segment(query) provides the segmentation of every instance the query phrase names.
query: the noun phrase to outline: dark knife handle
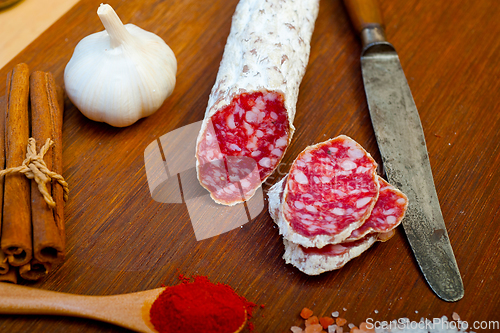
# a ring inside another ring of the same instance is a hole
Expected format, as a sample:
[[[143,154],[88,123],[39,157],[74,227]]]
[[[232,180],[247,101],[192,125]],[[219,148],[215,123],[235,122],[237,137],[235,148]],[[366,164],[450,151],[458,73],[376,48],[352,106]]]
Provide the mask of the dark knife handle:
[[[363,52],[372,46],[381,44],[388,45],[392,48],[392,45],[388,44],[386,40],[382,15],[377,0],[344,0],[344,3],[350,17],[353,26],[361,39],[363,48]]]

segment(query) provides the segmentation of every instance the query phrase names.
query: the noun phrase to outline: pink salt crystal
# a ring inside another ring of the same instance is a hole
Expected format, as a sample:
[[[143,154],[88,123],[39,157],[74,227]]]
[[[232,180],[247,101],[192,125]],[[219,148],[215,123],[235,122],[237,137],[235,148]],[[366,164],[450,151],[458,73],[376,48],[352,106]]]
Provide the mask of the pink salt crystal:
[[[359,331],[365,333],[374,333],[376,332],[372,324],[371,327],[373,328],[368,328],[369,326],[366,322],[362,322],[359,326]]]
[[[297,326],[293,326],[290,328],[291,332],[296,333],[303,333],[303,332],[302,328],[301,328]]]
[[[460,316],[455,312],[453,312],[452,316],[453,320],[458,321],[460,320]]]
[[[322,326],[319,324],[314,324],[307,326],[304,331],[304,333],[321,333],[322,329]]]

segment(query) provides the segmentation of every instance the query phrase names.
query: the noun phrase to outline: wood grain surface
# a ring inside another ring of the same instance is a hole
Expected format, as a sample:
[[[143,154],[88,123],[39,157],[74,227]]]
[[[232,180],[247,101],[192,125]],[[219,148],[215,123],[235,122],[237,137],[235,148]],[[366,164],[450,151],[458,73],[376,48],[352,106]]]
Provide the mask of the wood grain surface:
[[[257,310],[253,321],[257,332],[288,332],[291,325],[302,324],[298,314],[305,305],[321,315],[337,311],[355,325],[367,319],[389,320],[405,317],[412,319],[450,317],[454,311],[467,322],[500,320],[499,257],[500,249],[500,66],[498,62],[500,51],[500,8],[495,0],[458,1],[380,0],[388,38],[397,49],[421,117],[438,195],[465,288],[465,297],[457,303],[446,303],[435,296],[421,274],[401,227],[389,242],[376,245],[341,269],[315,277],[306,276],[282,260],[283,243],[266,209],[251,222],[230,232],[201,241],[196,240],[185,205],[158,203],[151,199],[144,164],[144,151],[149,144],[170,131],[201,120],[215,79],[237,0],[177,1],[110,0],[124,23],[133,23],[162,37],[176,54],[178,61],[177,84],[173,94],[157,113],[127,128],[119,129],[88,120],[67,99],[63,132],[64,147],[64,175],[70,185],[70,198],[66,206],[67,256],[65,262],[32,287],[88,295],[107,295],[145,290],[178,283],[178,274],[207,275],[212,281],[230,284],[239,294],[265,307]],[[301,86],[295,122],[297,130],[283,162],[289,164],[305,146],[342,134],[349,135],[360,143],[381,163],[365,99],[359,61],[361,48],[341,0],[322,0],[314,34],[308,70]],[[26,62],[32,70],[52,71],[58,84],[63,85],[63,71],[78,41],[87,35],[103,29],[96,14],[100,0],[82,0],[1,70],[0,91],[5,91],[5,75],[17,63]],[[127,330],[97,322],[74,318],[0,315],[0,332],[123,332]],[[267,183],[273,183],[283,176],[276,173]]]

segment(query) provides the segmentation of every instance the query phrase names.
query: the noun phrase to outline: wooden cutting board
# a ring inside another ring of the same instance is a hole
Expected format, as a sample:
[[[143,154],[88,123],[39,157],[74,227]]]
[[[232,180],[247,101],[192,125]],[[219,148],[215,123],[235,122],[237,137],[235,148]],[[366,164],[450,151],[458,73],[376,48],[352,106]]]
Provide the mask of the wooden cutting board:
[[[67,99],[64,126],[64,175],[70,185],[70,198],[66,206],[67,259],[43,280],[30,285],[38,288],[89,295],[105,295],[138,291],[178,283],[178,275],[207,275],[212,281],[226,283],[248,299],[266,307],[257,309],[253,320],[257,332],[287,332],[292,325],[303,324],[298,315],[303,306],[313,309],[317,315],[329,315],[335,311],[355,325],[369,318],[377,320],[436,318],[456,312],[471,325],[476,321],[498,321],[500,317],[500,292],[498,288],[500,235],[500,104],[498,100],[500,73],[498,58],[500,51],[500,8],[494,0],[456,1],[380,0],[389,39],[397,49],[421,116],[440,202],[465,287],[465,297],[457,303],[446,303],[435,296],[424,280],[401,228],[390,242],[376,245],[340,270],[313,277],[306,276],[282,260],[283,243],[266,209],[241,228],[201,241],[196,240],[185,205],[154,202],[149,191],[144,162],[144,149],[165,133],[201,120],[215,79],[237,1],[167,1],[111,0],[111,4],[125,23],[133,23],[162,37],[172,48],[178,59],[177,85],[173,94],[157,113],[127,128],[119,129],[88,120]],[[283,162],[289,164],[305,146],[342,134],[350,136],[363,145],[381,163],[365,100],[359,62],[360,47],[340,0],[322,0],[313,38],[309,66],[301,86],[295,122],[297,130]],[[1,79],[17,63],[26,62],[32,70],[52,71],[59,84],[63,85],[63,71],[78,41],[90,34],[103,29],[96,14],[100,0],[82,0],[0,71]],[[125,330],[105,324],[82,319],[15,316],[0,316],[0,332],[121,332]],[[277,173],[268,182],[273,183],[283,176]],[[0,80],[0,91],[5,91],[5,79]]]

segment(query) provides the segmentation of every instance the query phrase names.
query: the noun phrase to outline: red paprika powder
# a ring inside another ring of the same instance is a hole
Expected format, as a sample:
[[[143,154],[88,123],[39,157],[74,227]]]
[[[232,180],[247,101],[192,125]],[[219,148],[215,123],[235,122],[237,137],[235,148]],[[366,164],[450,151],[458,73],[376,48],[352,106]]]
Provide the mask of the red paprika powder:
[[[246,320],[251,318],[253,308],[257,305],[236,294],[230,286],[218,283],[214,285],[206,276],[195,276],[193,282],[181,275],[182,283],[165,289],[154,302],[150,310],[150,321],[159,333],[176,333],[180,332],[187,333],[233,333],[243,326]],[[253,325],[248,325],[251,330]]]

